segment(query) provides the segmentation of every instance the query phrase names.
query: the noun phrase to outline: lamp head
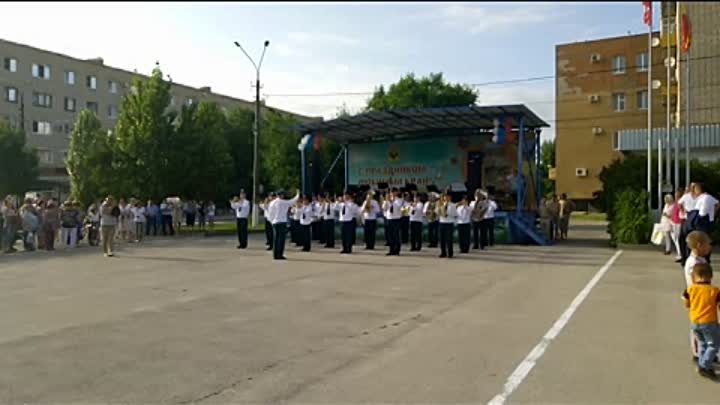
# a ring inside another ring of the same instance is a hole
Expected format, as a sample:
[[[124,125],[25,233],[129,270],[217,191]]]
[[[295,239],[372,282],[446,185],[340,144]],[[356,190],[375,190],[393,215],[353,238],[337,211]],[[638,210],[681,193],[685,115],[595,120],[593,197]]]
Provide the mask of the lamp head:
[[[267,40],[264,42],[264,46],[267,47],[268,47],[270,42],[271,41]]]
[[[234,41],[234,43],[237,47],[241,47],[239,43],[236,41]]]

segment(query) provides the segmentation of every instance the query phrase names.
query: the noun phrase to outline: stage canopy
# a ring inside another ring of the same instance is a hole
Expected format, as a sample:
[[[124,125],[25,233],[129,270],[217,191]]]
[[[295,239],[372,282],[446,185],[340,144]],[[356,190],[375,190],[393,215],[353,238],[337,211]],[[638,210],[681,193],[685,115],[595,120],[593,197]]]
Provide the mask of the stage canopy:
[[[298,127],[298,131],[302,134],[320,135],[344,144],[423,136],[456,135],[460,132],[475,131],[488,131],[494,128],[494,120],[502,117],[511,118],[513,127],[517,130],[521,118],[525,129],[536,129],[550,126],[524,105],[504,105],[502,106],[465,106],[455,107],[399,109],[382,111],[373,111],[331,120],[304,124]]]

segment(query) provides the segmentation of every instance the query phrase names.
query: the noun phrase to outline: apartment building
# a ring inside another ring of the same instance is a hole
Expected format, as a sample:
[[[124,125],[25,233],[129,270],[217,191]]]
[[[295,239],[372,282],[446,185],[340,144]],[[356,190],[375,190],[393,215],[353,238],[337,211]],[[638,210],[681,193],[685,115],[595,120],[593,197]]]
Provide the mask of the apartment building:
[[[652,102],[653,126],[663,126],[665,121],[664,89],[652,92],[652,100],[648,99],[647,85],[649,61],[648,50],[648,34],[641,34],[556,45],[556,189],[558,193],[566,193],[581,206],[593,199],[593,193],[602,187],[598,176],[603,168],[622,155],[617,147],[619,131],[629,128],[647,128],[647,108]],[[663,65],[663,55],[653,52],[653,79],[664,79],[666,71],[657,67]]]
[[[134,77],[147,78],[144,75],[105,65],[102,58],[84,60],[18,43],[0,39],[0,87],[2,94],[0,101],[0,118],[5,118],[14,126],[26,130],[28,144],[36,148],[39,155],[41,174],[40,180],[51,184],[62,193],[69,188],[69,180],[64,165],[64,159],[69,143],[69,139],[77,113],[84,108],[94,111],[104,126],[109,129],[115,125],[123,95],[129,90]],[[183,104],[188,105],[202,101],[216,102],[223,110],[229,111],[238,107],[254,109],[254,102],[213,93],[209,87],[195,88],[173,82],[171,108],[179,110]],[[267,106],[262,106],[265,111],[270,109],[293,115],[303,121],[322,119],[318,117],[309,117],[280,110]]]

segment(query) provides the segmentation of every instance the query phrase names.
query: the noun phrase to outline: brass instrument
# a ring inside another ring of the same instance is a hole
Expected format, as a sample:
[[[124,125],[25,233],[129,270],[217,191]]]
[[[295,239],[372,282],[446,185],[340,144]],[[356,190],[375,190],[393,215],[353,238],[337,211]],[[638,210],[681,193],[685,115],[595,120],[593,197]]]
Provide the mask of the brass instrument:
[[[445,194],[444,194],[440,197],[440,201],[438,205],[438,213],[440,217],[447,217],[447,201],[445,201]]]
[[[437,206],[437,196],[435,193],[431,193],[428,200],[428,208],[426,214],[426,216],[429,222],[433,222],[437,220],[437,210],[436,212]]]
[[[472,221],[477,222],[481,221],[483,219],[485,212],[487,208],[487,204],[485,200],[480,198],[484,194],[478,189],[475,194],[476,199],[475,201],[475,205],[472,211],[471,216]]]
[[[374,192],[372,190],[368,191],[364,205],[365,205],[364,211],[369,214],[372,210],[372,201],[374,196]]]

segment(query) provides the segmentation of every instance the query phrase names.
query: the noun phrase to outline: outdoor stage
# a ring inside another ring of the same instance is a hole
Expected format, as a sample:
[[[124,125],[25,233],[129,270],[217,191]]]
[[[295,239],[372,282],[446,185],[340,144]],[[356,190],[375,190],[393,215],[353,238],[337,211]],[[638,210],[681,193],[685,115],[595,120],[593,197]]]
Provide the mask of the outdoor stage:
[[[500,208],[498,219],[507,218],[508,242],[549,244],[536,229],[537,210],[542,194],[540,178],[540,129],[549,126],[524,105],[507,105],[409,109],[366,112],[358,115],[302,125],[298,130],[304,135],[304,144],[308,145],[314,137],[320,136],[340,143],[343,147],[338,159],[343,158],[345,163],[345,190],[366,187],[376,189],[385,184],[394,187],[416,186],[419,191],[426,191],[434,187],[441,190],[448,188],[472,194],[479,188],[489,191],[495,198]],[[306,168],[303,163],[303,190],[308,191]],[[305,148],[301,148],[304,157]]]

